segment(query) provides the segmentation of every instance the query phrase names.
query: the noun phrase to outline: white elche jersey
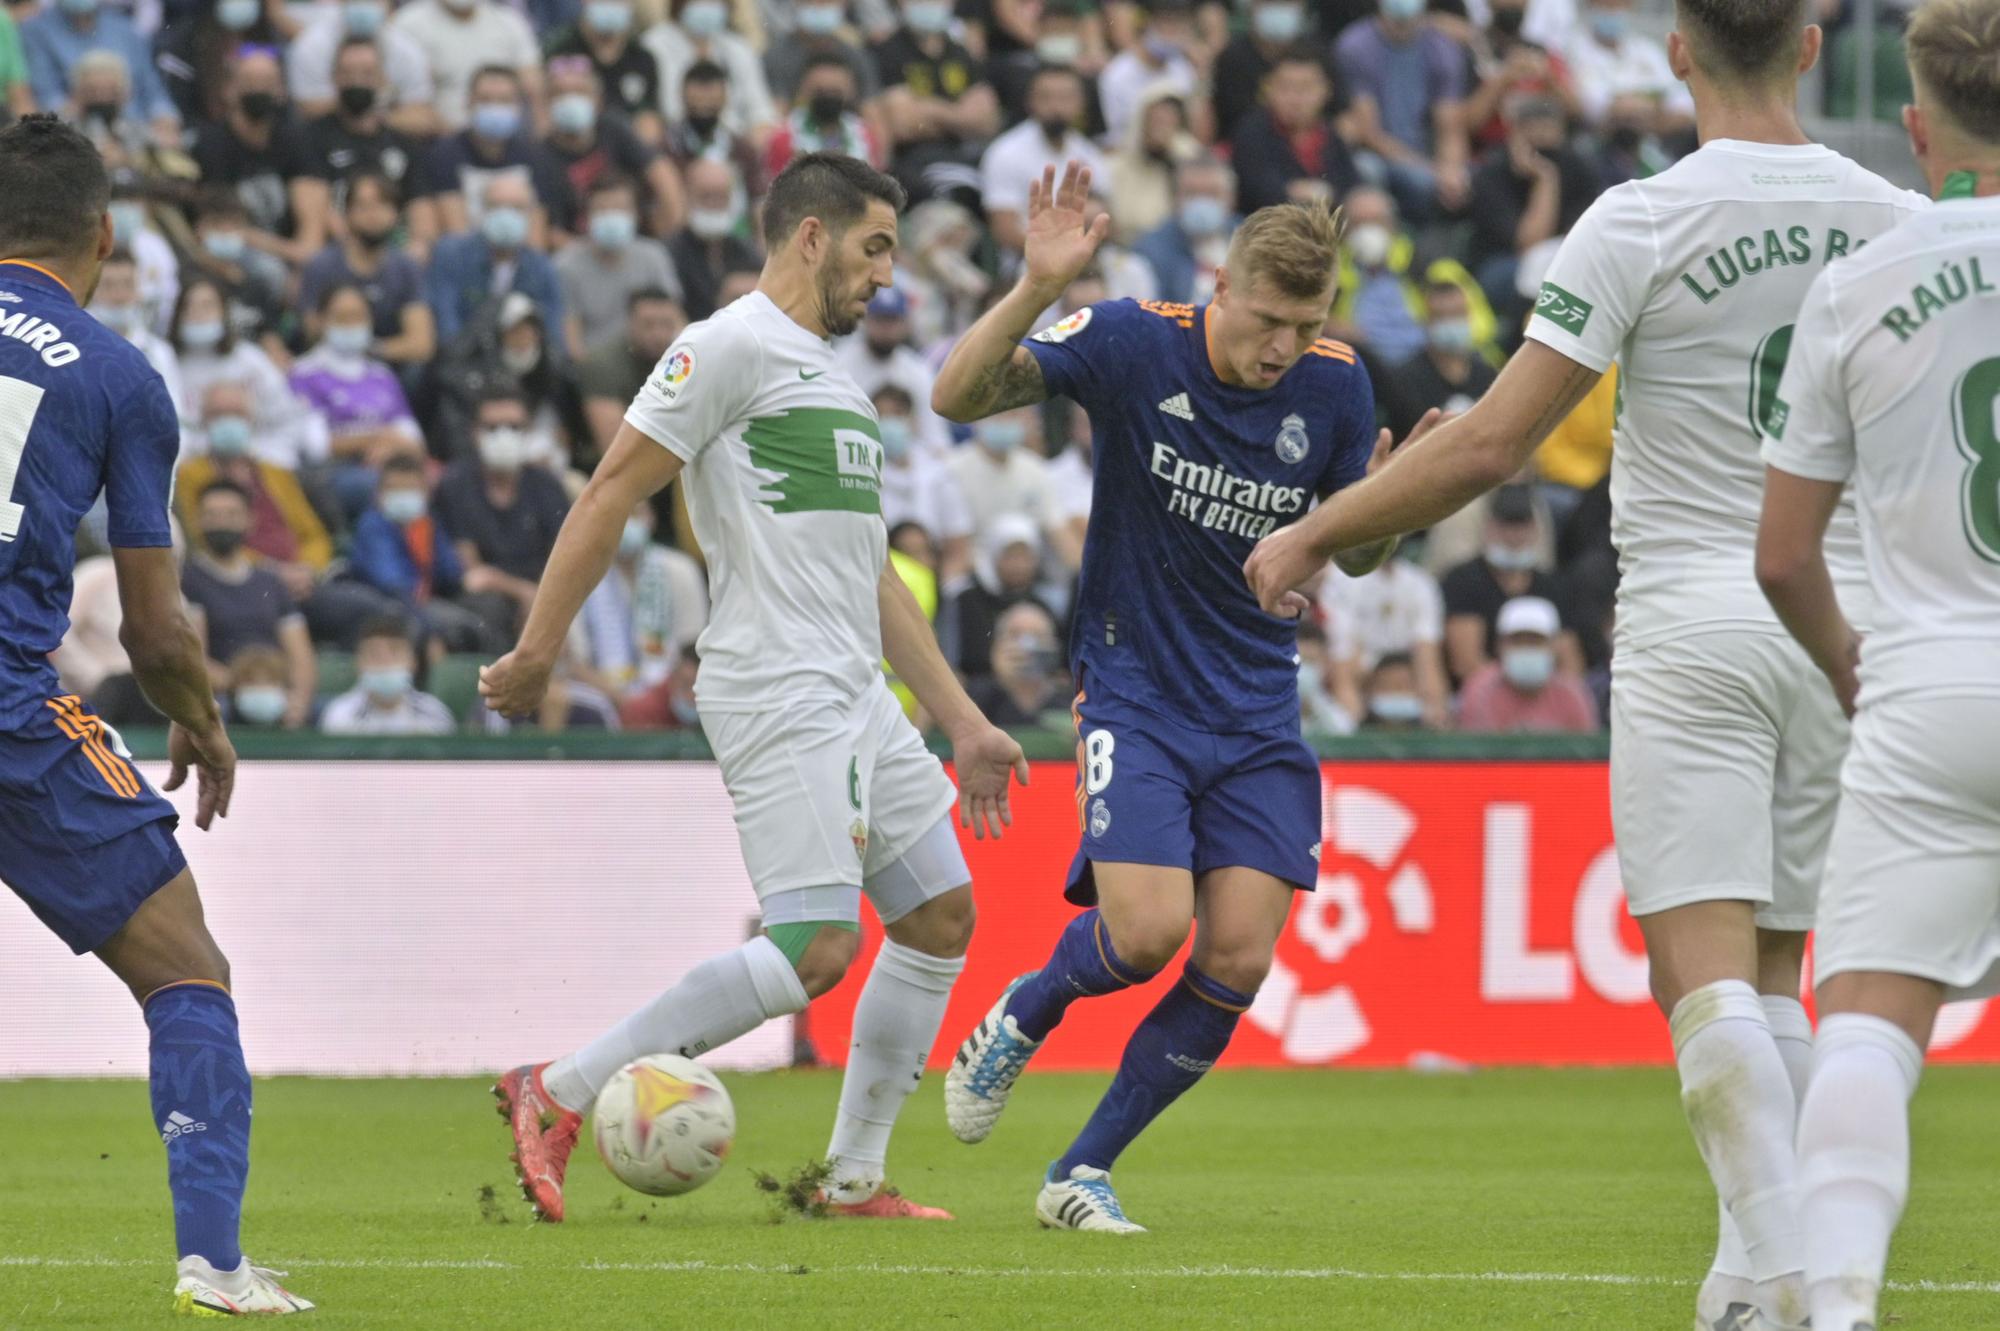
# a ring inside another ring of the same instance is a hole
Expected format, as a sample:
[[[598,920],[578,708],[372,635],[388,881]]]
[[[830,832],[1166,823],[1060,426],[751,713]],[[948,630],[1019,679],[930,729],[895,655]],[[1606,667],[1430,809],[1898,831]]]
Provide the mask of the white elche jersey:
[[[1595,370],[1620,364],[1610,495],[1621,573],[1615,637],[1620,651],[1640,649],[1697,627],[1783,631],[1754,579],[1754,550],[1763,489],[1758,444],[1768,429],[1796,313],[1810,283],[1830,261],[1843,258],[1929,204],[1923,197],[1893,186],[1828,148],[1713,140],[1657,176],[1616,186],[1594,202],[1565,239],[1538,296],[1526,335]],[[1851,504],[1844,504],[1827,541],[1828,557],[1848,611],[1865,624],[1865,582]]]
[[[713,597],[713,617],[699,639],[698,703],[704,711],[753,712],[817,701],[852,701],[880,676],[881,643],[878,586],[888,552],[880,502],[883,451],[873,404],[838,363],[832,344],[808,332],[758,291],[690,326],[665,354],[626,412],[628,423],[685,460],[686,499],[695,534],[708,561]]]
[[[1930,698],[2000,694],[2000,197],[1943,202],[1816,280],[1802,308],[1779,398],[1777,426],[1762,448],[1769,465],[1804,478],[1847,482],[1857,500],[1876,617],[1862,648],[1861,675],[1864,705],[1911,692]]]

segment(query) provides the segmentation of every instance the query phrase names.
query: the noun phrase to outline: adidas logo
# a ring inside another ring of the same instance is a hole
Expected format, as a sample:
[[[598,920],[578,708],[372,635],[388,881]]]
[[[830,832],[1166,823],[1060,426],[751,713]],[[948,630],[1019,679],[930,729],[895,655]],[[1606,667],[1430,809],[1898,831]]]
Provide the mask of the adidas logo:
[[[198,1122],[179,1111],[172,1111],[168,1116],[161,1133],[163,1142],[170,1142],[179,1136],[206,1131],[208,1125],[204,1122]]]
[[[1192,422],[1195,418],[1188,396],[1184,391],[1173,395],[1158,404],[1158,409],[1167,414]]]

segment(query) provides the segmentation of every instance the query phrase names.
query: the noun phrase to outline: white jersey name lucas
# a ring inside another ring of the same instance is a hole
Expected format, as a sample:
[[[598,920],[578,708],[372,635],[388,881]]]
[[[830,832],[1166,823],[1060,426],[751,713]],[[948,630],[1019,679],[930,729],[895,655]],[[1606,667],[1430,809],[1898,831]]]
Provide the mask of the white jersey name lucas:
[[[685,461],[684,485],[692,526],[708,562],[714,613],[699,641],[698,703],[704,712],[759,712],[816,700],[851,701],[879,678],[881,653],[878,587],[888,554],[880,501],[883,452],[877,419],[868,397],[836,362],[831,343],[808,332],[760,292],[754,292],[688,329],[668,350],[627,411],[628,423]]]
[[[1793,339],[1795,315],[1814,277],[1929,205],[1922,196],[1898,189],[1827,148],[1713,140],[1660,175],[1616,187],[1597,200],[1565,239],[1537,302],[1527,336],[1600,373],[1618,363],[1618,406],[1612,467],[1613,535],[1622,561],[1616,636],[1620,651],[1637,650],[1694,630],[1729,628],[1783,632],[1754,579],[1754,548],[1764,480],[1758,445],[1783,418],[1779,383]],[[1850,617],[1865,626],[1871,614],[1852,504],[1844,502],[1828,538],[1828,558]]]

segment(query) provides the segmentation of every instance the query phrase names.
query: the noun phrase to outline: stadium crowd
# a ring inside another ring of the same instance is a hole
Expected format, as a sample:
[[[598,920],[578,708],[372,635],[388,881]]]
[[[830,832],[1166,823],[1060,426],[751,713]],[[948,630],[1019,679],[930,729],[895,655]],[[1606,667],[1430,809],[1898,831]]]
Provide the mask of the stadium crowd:
[[[1090,163],[1113,237],[1047,320],[1103,298],[1203,302],[1237,218],[1284,199],[1339,202],[1349,221],[1330,333],[1359,349],[1386,425],[1400,438],[1428,408],[1459,409],[1483,392],[1517,338],[1554,245],[1597,193],[1693,146],[1689,101],[1623,0],[1192,0],[405,0],[41,0],[0,10],[0,86],[11,114],[51,108],[88,130],[114,168],[117,246],[90,310],[139,346],[168,382],[184,422],[176,510],[186,541],[185,590],[202,623],[215,682],[237,724],[405,734],[506,727],[477,706],[471,665],[510,645],[572,497],[615,433],[627,402],[680,329],[751,289],[761,260],[755,209],[765,182],[797,152],[835,148],[894,172],[911,194],[897,276],[839,352],[882,417],[883,506],[897,560],[982,705],[1003,724],[1067,723],[1063,635],[1091,507],[1089,421],[1061,400],[957,428],[930,411],[932,372],[957,334],[1013,279],[1030,179],[1067,157]],[[1329,570],[1300,643],[1304,723],[1318,735],[1355,729],[1594,730],[1603,711],[1613,584],[1605,483],[1615,387],[1610,376],[1514,483],[1358,581]],[[695,639],[708,615],[701,562],[673,490],[630,516],[614,571],[589,601],[543,726],[691,726]],[[147,717],[117,643],[115,585],[103,558],[81,565],[62,674],[116,723]]]

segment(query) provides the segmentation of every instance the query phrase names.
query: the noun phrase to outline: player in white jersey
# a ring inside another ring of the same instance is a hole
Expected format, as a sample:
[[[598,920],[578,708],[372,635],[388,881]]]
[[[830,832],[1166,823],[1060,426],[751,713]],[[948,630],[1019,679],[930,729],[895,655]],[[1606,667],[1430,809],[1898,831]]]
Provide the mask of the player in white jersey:
[[[516,650],[482,672],[481,693],[500,712],[535,715],[575,614],[610,567],[627,514],[677,476],[684,476],[690,516],[708,560],[715,610],[701,638],[697,704],[733,803],[743,854],[762,908],[763,933],[740,948],[700,964],[659,997],[571,1056],[505,1073],[495,1090],[511,1123],[523,1190],[542,1219],[561,1220],[563,1173],[584,1114],[606,1081],[629,1061],[654,1052],[696,1056],[805,1005],[839,981],[857,952],[860,897],[868,895],[888,934],[858,1003],[824,1195],[829,1215],[949,1219],[882,1186],[887,1141],[901,1105],[920,1077],[964,957],[974,918],[968,871],[949,818],[954,802],[977,836],[1008,822],[1008,775],[1028,775],[1019,745],[988,723],[955,680],[917,603],[890,563],[879,501],[883,450],[871,401],[840,366],[830,339],[853,331],[870,296],[891,283],[901,188],[853,158],[814,153],[795,159],[771,186],[762,217],[771,252],[755,291],[683,333],[641,388],[608,452],[566,520]],[[890,693],[878,663],[885,658],[953,740],[958,794]]]
[[[1480,402],[1293,527],[1267,537],[1245,568],[1267,607],[1320,568],[1331,552],[1434,523],[1516,472],[1616,360],[1621,372],[1611,491],[1621,566],[1611,723],[1613,817],[1627,898],[1648,945],[1653,994],[1670,1021],[1688,1118],[1722,1200],[1717,1257],[1697,1301],[1699,1327],[1797,1326],[1804,1317],[1792,1133],[1809,1060],[1810,1026],[1797,997],[1804,940],[1834,805],[1846,729],[1833,698],[1762,599],[1751,570],[1761,485],[1757,441],[1766,430],[1794,314],[1813,276],[1925,204],[1805,137],[1794,112],[1797,76],[1815,62],[1821,39],[1800,4],[1777,0],[1680,0],[1668,55],[1694,95],[1702,147],[1669,170],[1607,191],[1569,233],[1540,293],[1525,345]],[[1862,581],[1851,516],[1842,519],[1836,564],[1853,587]]]
[[[1917,104],[1904,112],[1917,157],[1940,203],[1816,280],[1801,310],[1764,458],[1769,467],[1756,569],[1772,603],[1855,717],[1820,910],[1814,973],[1821,1024],[1797,1138],[1810,1313],[1815,1331],[1874,1331],[1888,1245],[1909,1189],[1909,1102],[1941,1001],[2000,993],[2000,0],[1931,0],[1916,11],[1905,38]],[[1846,485],[1857,498],[1875,612],[1866,640],[1859,639],[1830,580],[1821,538]]]

